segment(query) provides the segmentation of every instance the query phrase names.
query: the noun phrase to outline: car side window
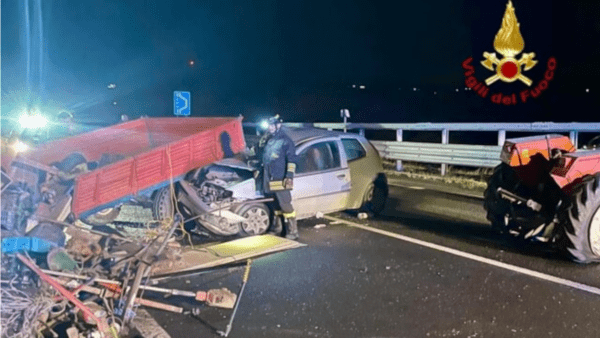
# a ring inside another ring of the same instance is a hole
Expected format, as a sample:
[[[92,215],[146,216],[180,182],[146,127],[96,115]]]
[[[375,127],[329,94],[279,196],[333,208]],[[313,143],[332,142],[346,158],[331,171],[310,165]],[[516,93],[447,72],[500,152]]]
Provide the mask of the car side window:
[[[336,143],[332,141],[327,142],[323,142],[312,145],[305,149],[299,154],[298,159],[297,173],[308,173],[332,169],[341,167],[340,160],[339,150]]]
[[[366,156],[366,151],[362,145],[359,140],[353,139],[342,139],[342,143],[347,156],[347,160],[350,161],[362,158]]]

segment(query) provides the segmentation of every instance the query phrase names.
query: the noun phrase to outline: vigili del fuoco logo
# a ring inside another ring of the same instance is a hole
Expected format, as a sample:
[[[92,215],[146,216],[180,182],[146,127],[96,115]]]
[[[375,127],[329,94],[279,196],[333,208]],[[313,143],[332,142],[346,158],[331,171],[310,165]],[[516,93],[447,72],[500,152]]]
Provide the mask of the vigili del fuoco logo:
[[[465,84],[483,98],[490,96],[491,101],[497,104],[514,105],[519,101],[524,103],[530,98],[538,98],[542,92],[548,88],[549,82],[553,79],[556,66],[556,60],[553,56],[548,59],[544,76],[535,86],[531,87],[534,82],[525,74],[539,62],[535,59],[535,52],[524,53],[517,59],[518,55],[524,50],[524,40],[521,34],[513,5],[509,0],[503,18],[501,27],[494,39],[494,50],[503,57],[498,58],[495,53],[483,52],[484,59],[480,62],[485,68],[495,73],[489,77],[482,83],[474,76],[473,57],[467,58],[462,64],[465,74]],[[520,91],[518,95],[514,93],[510,94],[496,93],[489,95],[491,85],[499,80],[509,83],[520,81],[531,88]]]

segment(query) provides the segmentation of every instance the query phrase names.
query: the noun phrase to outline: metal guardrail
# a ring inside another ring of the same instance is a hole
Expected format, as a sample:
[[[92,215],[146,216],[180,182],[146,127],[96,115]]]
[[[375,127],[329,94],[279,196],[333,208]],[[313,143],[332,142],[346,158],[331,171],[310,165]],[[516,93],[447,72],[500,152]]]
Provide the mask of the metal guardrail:
[[[471,145],[439,144],[414,142],[370,141],[377,149],[382,157],[391,160],[401,160],[417,162],[443,164],[492,168],[501,163],[499,159],[502,146],[496,146]]]
[[[396,170],[402,171],[402,160],[410,161],[441,164],[441,174],[445,175],[448,165],[473,166],[478,167],[493,167],[500,163],[499,158],[501,147],[505,141],[507,131],[514,132],[548,133],[555,132],[568,132],[572,143],[578,146],[578,132],[600,132],[600,122],[583,123],[579,122],[562,123],[546,122],[533,122],[531,123],[345,123],[284,123],[284,125],[292,127],[313,127],[331,130],[358,130],[361,135],[365,136],[365,130],[396,130],[396,141],[371,141],[385,159],[396,160]],[[489,131],[498,133],[498,146],[448,144],[450,131]],[[403,130],[418,131],[440,131],[442,135],[442,143],[430,143],[408,142],[403,141]],[[256,127],[258,132],[258,123],[244,123],[244,127]]]

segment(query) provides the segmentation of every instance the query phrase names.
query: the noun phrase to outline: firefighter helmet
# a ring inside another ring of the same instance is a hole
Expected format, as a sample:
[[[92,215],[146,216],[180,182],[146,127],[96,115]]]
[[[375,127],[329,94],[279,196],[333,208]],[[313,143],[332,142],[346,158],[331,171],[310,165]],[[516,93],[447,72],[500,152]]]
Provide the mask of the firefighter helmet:
[[[283,123],[283,121],[278,114],[276,115],[267,119],[267,123],[270,125],[275,124],[279,124]]]

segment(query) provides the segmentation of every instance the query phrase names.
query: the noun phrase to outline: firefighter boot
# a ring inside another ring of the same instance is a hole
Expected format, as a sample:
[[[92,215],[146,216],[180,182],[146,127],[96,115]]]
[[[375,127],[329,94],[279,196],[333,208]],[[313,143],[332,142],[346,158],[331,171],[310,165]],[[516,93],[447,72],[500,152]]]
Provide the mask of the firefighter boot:
[[[297,222],[295,217],[291,217],[293,218],[287,218],[285,223],[286,227],[286,234],[285,238],[292,240],[297,240],[299,236],[297,226]]]
[[[266,233],[277,236],[281,235],[283,229],[282,224],[282,216],[276,215],[274,216],[273,225],[272,223],[270,230]]]

